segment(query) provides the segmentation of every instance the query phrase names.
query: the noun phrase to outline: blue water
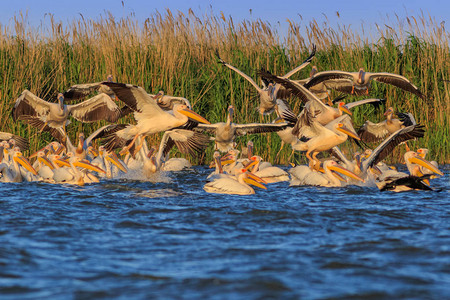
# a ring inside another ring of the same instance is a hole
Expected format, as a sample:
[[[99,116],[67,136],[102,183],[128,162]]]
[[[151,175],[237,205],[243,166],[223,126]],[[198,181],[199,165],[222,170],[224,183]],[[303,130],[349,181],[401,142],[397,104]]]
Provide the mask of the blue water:
[[[209,195],[201,189],[209,169],[197,166],[194,170],[166,175],[172,183],[116,180],[81,187],[31,183],[0,185],[0,299],[130,299],[347,299],[360,298],[383,299],[442,299],[450,297],[450,198],[449,166],[443,168],[445,177],[432,181],[432,186],[443,190],[439,192],[380,193],[377,189],[357,187],[339,188],[288,187],[288,183],[273,184],[251,196]]]

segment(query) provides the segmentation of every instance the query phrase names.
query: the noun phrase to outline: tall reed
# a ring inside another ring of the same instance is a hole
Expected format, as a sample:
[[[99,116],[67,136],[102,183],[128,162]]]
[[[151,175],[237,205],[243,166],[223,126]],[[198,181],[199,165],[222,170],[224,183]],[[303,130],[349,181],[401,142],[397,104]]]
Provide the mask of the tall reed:
[[[214,53],[217,49],[224,60],[234,65],[259,82],[255,72],[262,67],[280,75],[297,66],[308,56],[313,43],[317,45],[317,53],[312,63],[322,70],[340,70],[355,71],[362,67],[369,71],[398,73],[407,77],[429,97],[425,101],[394,87],[375,83],[370,96],[388,99],[386,104],[400,111],[413,112],[418,122],[426,126],[427,132],[425,138],[413,143],[414,147],[429,147],[431,157],[441,162],[450,162],[449,83],[442,80],[450,78],[449,35],[443,25],[424,15],[395,20],[389,24],[376,24],[375,38],[369,38],[363,33],[353,32],[350,26],[334,26],[314,20],[304,27],[292,20],[288,20],[289,26],[287,34],[282,36],[270,23],[261,20],[234,22],[232,18],[211,14],[199,17],[191,9],[187,14],[167,12],[152,14],[142,25],[133,16],[117,19],[110,15],[103,16],[96,20],[87,20],[82,17],[66,24],[57,21],[51,16],[46,24],[36,28],[27,26],[26,16],[17,15],[11,25],[0,25],[0,100],[1,130],[15,133],[30,138],[32,152],[50,141],[51,136],[21,123],[14,123],[10,116],[14,102],[25,88],[47,100],[54,99],[57,93],[74,84],[105,80],[108,74],[113,74],[115,81],[137,84],[154,93],[163,89],[165,93],[188,98],[197,112],[204,115],[212,122],[224,121],[227,106],[232,103],[236,108],[236,122],[270,122],[274,117],[262,117],[257,113],[253,87],[240,76],[217,63]],[[258,136],[242,137],[237,142],[244,145],[251,138],[262,156],[272,160],[280,147],[280,140],[276,134],[265,134]],[[366,120],[377,121],[383,118],[381,111],[365,106],[355,110],[353,119],[357,127]],[[73,120],[67,128],[72,139],[79,130],[88,134],[105,123],[83,124]],[[290,99],[293,109],[297,112],[302,108],[298,100]],[[285,162],[291,150],[286,147],[279,162]],[[309,73],[309,66],[294,77],[305,78]],[[400,147],[395,154],[395,161],[399,159],[404,150]],[[134,122],[130,115],[119,122]],[[212,150],[211,146],[202,158],[209,158]],[[353,101],[357,97],[349,96],[346,101]],[[155,143],[159,140],[157,136],[150,139]],[[354,150],[349,143],[346,148]]]

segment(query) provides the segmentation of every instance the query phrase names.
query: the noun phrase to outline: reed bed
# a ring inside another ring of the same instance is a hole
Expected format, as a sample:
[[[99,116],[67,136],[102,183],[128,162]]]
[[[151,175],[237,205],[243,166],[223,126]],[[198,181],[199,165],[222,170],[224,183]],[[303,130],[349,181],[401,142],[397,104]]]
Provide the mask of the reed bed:
[[[317,53],[311,65],[317,65],[319,70],[338,70],[356,71],[361,67],[368,71],[398,73],[408,78],[429,97],[424,101],[399,89],[381,84],[374,84],[370,97],[387,98],[387,106],[392,106],[398,111],[413,112],[417,122],[426,125],[427,132],[424,138],[411,144],[414,148],[425,147],[430,148],[430,157],[442,162],[450,162],[450,117],[449,82],[442,81],[449,78],[450,63],[449,36],[443,25],[424,15],[403,19],[397,18],[389,24],[376,24],[376,32],[353,31],[351,26],[332,26],[327,22],[320,23],[314,20],[305,25],[290,19],[288,33],[280,34],[274,26],[262,20],[234,22],[232,18],[213,14],[198,16],[191,10],[187,14],[167,12],[155,13],[142,23],[131,16],[119,20],[108,14],[95,20],[87,20],[82,17],[65,24],[54,20],[52,16],[38,28],[27,26],[26,16],[19,15],[8,25],[0,24],[0,100],[1,130],[11,132],[29,138],[32,152],[49,142],[52,137],[20,122],[14,123],[10,115],[14,102],[23,90],[27,89],[46,100],[55,99],[56,94],[74,84],[106,80],[107,74],[113,74],[115,81],[137,84],[154,93],[161,89],[167,94],[186,97],[192,102],[194,110],[213,122],[224,121],[227,106],[232,103],[236,108],[236,122],[271,122],[275,117],[261,117],[256,110],[258,102],[252,86],[238,75],[217,63],[214,53],[217,49],[223,59],[248,74],[258,82],[256,71],[263,68],[281,76],[298,65],[308,56],[313,44],[317,45]],[[265,159],[273,159],[282,143],[275,133],[238,138],[238,145],[244,145],[250,137],[254,142],[257,150]],[[368,119],[375,122],[383,119],[383,111],[367,106],[354,110],[355,129]],[[67,129],[73,141],[78,130],[89,134],[104,123],[83,124],[73,120]],[[291,151],[286,146],[278,160],[284,164]],[[400,161],[405,148],[399,146],[392,161]],[[295,75],[295,79],[309,76],[310,66]],[[197,162],[202,163],[205,158],[210,158],[214,147],[210,147]],[[290,99],[293,110],[299,112],[302,105],[295,99]],[[130,115],[119,122],[123,123],[134,122]],[[157,143],[160,135],[150,138],[150,143]],[[357,149],[347,142],[345,151]],[[345,101],[353,101],[357,98],[349,95]]]

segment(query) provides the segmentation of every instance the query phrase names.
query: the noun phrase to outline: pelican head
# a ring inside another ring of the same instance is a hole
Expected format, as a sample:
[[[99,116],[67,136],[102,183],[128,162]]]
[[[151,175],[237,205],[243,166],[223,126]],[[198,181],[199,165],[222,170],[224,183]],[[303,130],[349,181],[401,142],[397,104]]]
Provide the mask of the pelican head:
[[[147,152],[147,157],[150,158],[153,156],[156,151],[156,149],[153,145],[149,150],[148,154]]]
[[[349,109],[345,104],[344,102],[339,102],[338,107],[339,110],[346,113],[350,115],[352,115],[351,111]]]
[[[234,109],[235,108],[231,105],[229,105],[228,109],[228,113],[227,120],[230,124],[231,123],[233,119]]]
[[[366,159],[372,154],[373,150],[371,149],[366,149],[363,154],[364,154],[364,158],[366,158]]]
[[[98,153],[93,146],[89,146],[87,149],[87,152],[93,157],[97,157],[99,154]]]
[[[338,123],[337,125],[336,123],[336,129],[341,132],[342,132],[347,135],[355,139],[360,140],[360,139],[356,132],[353,132],[355,131],[348,128],[343,124],[342,123]]]
[[[245,183],[250,184],[263,189],[267,189],[268,188],[263,185],[264,184],[268,183],[261,178],[248,171],[247,169],[243,168],[241,169],[237,169],[236,172],[237,175],[244,174],[244,182],[247,182]]]
[[[247,143],[247,153],[249,160],[253,155],[253,146],[254,146],[252,141],[250,139]]]
[[[419,155],[420,156],[423,158],[425,158],[429,150],[426,148],[419,148],[417,151],[417,152]]]
[[[28,171],[34,175],[37,175],[37,173],[35,169],[32,166],[28,159],[24,157],[20,151],[17,151],[14,153],[13,160],[22,166]]]
[[[317,66],[314,65],[311,70],[310,73],[310,78],[314,77],[315,74],[319,72],[318,71]]]
[[[58,102],[60,106],[60,109],[63,110],[64,110],[64,95],[61,93],[59,93],[57,97]]]
[[[394,112],[394,111],[393,107],[389,107],[384,114],[384,116],[392,115]]]
[[[197,122],[207,124],[211,124],[210,122],[195,112],[188,108],[188,106],[184,104],[175,104],[173,110],[174,112],[178,112]]]
[[[9,141],[8,142],[11,148],[14,148],[16,144],[16,141],[13,139],[9,139]]]
[[[329,160],[324,162],[324,169],[327,169],[331,171],[337,172],[343,175],[347,176],[351,178],[359,181],[363,182],[365,181],[354,173],[343,167],[339,165],[336,161]]]
[[[37,154],[37,159],[44,165],[48,166],[51,170],[55,169],[54,165],[52,163],[47,157],[45,153],[46,152],[40,151]]]
[[[444,175],[440,170],[428,161],[424,159],[417,153],[413,151],[409,151],[404,154],[405,163],[410,164],[416,164],[421,166],[429,170],[434,173],[439,175],[442,176]]]
[[[160,91],[154,96],[153,97],[157,103],[161,103],[162,101],[163,95],[164,97],[164,92],[162,91]]]
[[[358,77],[357,82],[359,84],[363,84],[365,80],[364,75],[365,77],[365,72],[363,68],[360,68],[358,73]]]
[[[83,132],[80,132],[78,135],[79,141],[82,145],[83,144],[85,140],[85,136]]]

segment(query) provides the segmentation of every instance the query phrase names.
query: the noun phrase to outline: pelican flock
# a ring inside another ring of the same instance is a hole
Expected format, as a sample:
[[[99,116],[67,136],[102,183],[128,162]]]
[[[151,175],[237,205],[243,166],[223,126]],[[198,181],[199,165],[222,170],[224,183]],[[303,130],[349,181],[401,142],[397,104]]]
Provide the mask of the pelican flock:
[[[23,153],[29,149],[29,140],[15,134],[0,131],[0,182],[38,181],[81,185],[116,178],[149,178],[161,172],[181,171],[192,166],[186,158],[170,157],[170,151],[175,146],[182,154],[205,155],[207,146],[213,145],[215,152],[210,166],[216,169],[205,179],[204,192],[211,193],[246,195],[265,192],[272,183],[288,181],[291,186],[307,186],[340,187],[350,185],[377,187],[383,191],[433,190],[430,180],[444,175],[436,163],[426,160],[427,148],[411,151],[405,142],[425,136],[424,126],[417,123],[412,112],[398,112],[390,106],[384,114],[386,118],[377,123],[367,120],[356,129],[351,109],[362,104],[384,105],[385,99],[370,98],[345,103],[342,96],[330,101],[330,90],[356,95],[366,95],[370,93],[372,80],[394,86],[423,99],[427,98],[411,81],[401,75],[383,72],[376,73],[363,71],[351,72],[338,70],[318,72],[316,65],[312,67],[308,78],[295,80],[289,79],[311,63],[316,50],[314,45],[312,52],[299,66],[282,76],[277,76],[265,70],[258,71],[263,87],[257,84],[255,79],[223,60],[216,51],[218,62],[246,80],[255,88],[259,96],[258,112],[269,117],[274,111],[277,117],[268,123],[234,123],[235,106],[228,105],[226,122],[210,123],[206,118],[195,112],[189,100],[183,97],[165,95],[163,90],[152,95],[142,87],[128,83],[113,82],[113,75],[108,75],[105,81],[77,84],[58,94],[56,102],[47,101],[25,89],[17,99],[12,109],[13,120],[31,125],[41,132],[49,132],[55,140],[26,158]],[[275,132],[281,138],[281,147],[288,144],[292,150],[289,162],[294,153],[305,154],[309,165],[293,165],[290,169],[277,167],[263,160],[264,152],[254,156],[253,142],[248,141],[247,147],[240,151],[236,149],[238,136]],[[86,138],[83,132],[77,132],[78,140],[72,143],[67,132],[76,129],[69,127],[71,117],[83,123],[102,121],[112,123],[102,126]],[[402,143],[407,148],[403,158],[407,172],[403,172],[383,162]],[[347,142],[362,148],[347,157],[339,147]],[[148,145],[147,136],[161,134],[160,145]],[[135,121],[125,124],[116,122],[131,113]],[[293,97],[300,99],[300,107],[291,107]],[[83,101],[68,106],[64,101]],[[143,176],[132,177],[132,172]],[[91,99],[81,100],[94,94]]]

